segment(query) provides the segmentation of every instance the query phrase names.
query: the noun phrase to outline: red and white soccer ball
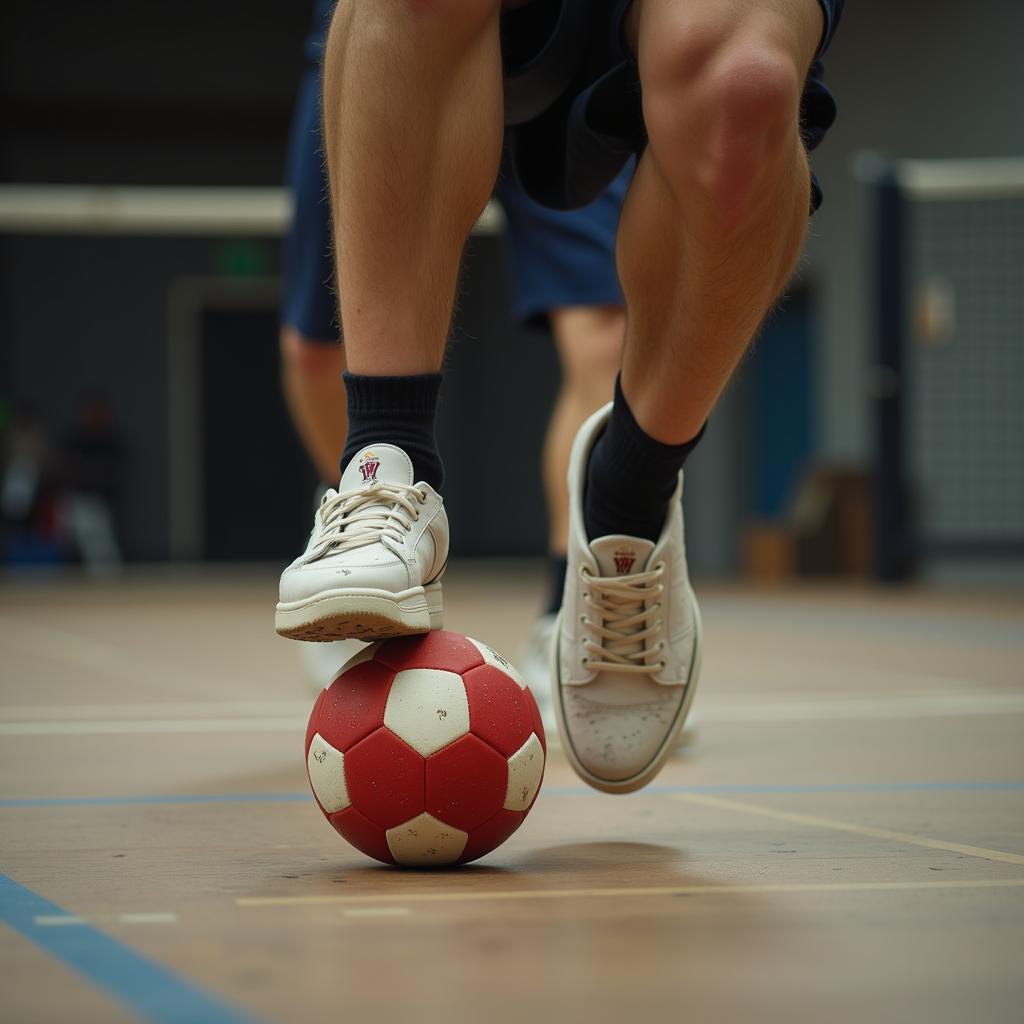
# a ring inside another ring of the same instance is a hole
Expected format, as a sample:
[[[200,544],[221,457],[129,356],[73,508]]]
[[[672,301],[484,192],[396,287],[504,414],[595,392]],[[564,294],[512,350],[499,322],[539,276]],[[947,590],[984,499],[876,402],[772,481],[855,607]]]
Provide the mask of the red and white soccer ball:
[[[428,634],[376,642],[349,661],[315,704],[306,734],[307,771],[316,800],[333,827],[353,846],[379,861],[404,865],[431,866],[473,861],[496,848],[518,828],[535,801],[542,780],[546,754],[544,730],[535,699],[514,666],[486,645],[453,632],[435,631]]]

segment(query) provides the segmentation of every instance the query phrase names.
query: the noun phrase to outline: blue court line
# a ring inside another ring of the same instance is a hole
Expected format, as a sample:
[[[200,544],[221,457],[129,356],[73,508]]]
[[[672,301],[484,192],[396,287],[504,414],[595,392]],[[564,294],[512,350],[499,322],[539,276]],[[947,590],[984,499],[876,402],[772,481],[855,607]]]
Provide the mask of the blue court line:
[[[668,795],[815,794],[986,791],[1024,791],[1024,780],[964,781],[797,784],[737,784],[690,786],[649,786],[637,795]],[[303,791],[279,793],[179,794],[101,797],[0,799],[0,809],[63,807],[176,805],[251,803],[285,803],[310,801],[310,793]],[[582,786],[549,786],[542,789],[543,795],[549,797],[599,796],[595,790]]]
[[[72,917],[67,911],[0,873],[0,921],[144,1019],[161,1024],[252,1024],[255,1018],[230,1005],[87,923],[47,926],[35,924],[36,916]]]

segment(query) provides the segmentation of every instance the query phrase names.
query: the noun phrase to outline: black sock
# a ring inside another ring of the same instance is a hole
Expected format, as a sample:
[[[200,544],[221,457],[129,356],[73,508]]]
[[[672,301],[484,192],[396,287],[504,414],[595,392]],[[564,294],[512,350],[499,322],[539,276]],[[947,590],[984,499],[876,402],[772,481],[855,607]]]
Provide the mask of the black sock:
[[[545,615],[557,614],[561,608],[567,571],[567,559],[565,555],[548,554],[548,571],[549,583],[548,602],[545,608]]]
[[[345,449],[341,459],[342,471],[359,451],[368,445],[390,443],[403,449],[412,460],[415,482],[423,481],[439,491],[443,483],[443,465],[435,439],[435,416],[442,377],[441,373],[404,376],[362,376],[345,372],[344,376],[349,421]]]
[[[623,396],[621,384],[617,378],[612,413],[604,431],[591,451],[584,502],[585,527],[590,540],[615,533],[641,537],[656,542],[663,528],[669,503],[676,487],[678,472],[703,435],[704,427],[693,440],[677,445],[664,444],[648,436],[637,423]]]

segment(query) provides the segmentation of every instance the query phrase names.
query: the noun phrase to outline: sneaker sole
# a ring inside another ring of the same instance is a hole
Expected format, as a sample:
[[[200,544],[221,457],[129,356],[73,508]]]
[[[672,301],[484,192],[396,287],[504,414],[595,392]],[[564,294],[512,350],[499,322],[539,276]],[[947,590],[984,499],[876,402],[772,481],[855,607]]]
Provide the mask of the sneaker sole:
[[[279,635],[294,639],[317,642],[326,642],[345,639],[373,640],[426,633],[443,627],[442,583],[436,582],[396,594],[378,590],[335,590],[323,592],[303,601],[276,605],[275,628]]]
[[[560,638],[560,614],[552,647],[552,679],[556,680],[556,684],[553,703],[562,747],[575,773],[590,786],[603,792],[614,794],[625,794],[641,789],[655,778],[676,746],[695,695],[700,675],[702,656],[702,624],[699,606],[692,588],[687,588],[694,619],[694,646],[693,657],[687,679],[684,699],[676,714],[671,727],[653,759],[640,773],[622,780],[608,780],[595,775],[585,768],[576,756],[564,719],[564,710],[561,699],[559,646]]]

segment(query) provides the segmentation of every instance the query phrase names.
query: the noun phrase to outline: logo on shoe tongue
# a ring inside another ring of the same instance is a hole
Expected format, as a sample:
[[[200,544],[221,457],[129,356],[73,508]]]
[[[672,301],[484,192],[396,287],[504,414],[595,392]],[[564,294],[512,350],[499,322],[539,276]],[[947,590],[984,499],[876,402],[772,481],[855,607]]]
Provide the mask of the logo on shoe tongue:
[[[617,575],[628,575],[632,570],[636,560],[636,553],[632,550],[627,549],[614,551],[613,559]]]
[[[372,451],[367,451],[361,457],[359,463],[359,469],[363,483],[371,483],[376,481],[377,474],[380,464],[379,458],[375,456]]]

